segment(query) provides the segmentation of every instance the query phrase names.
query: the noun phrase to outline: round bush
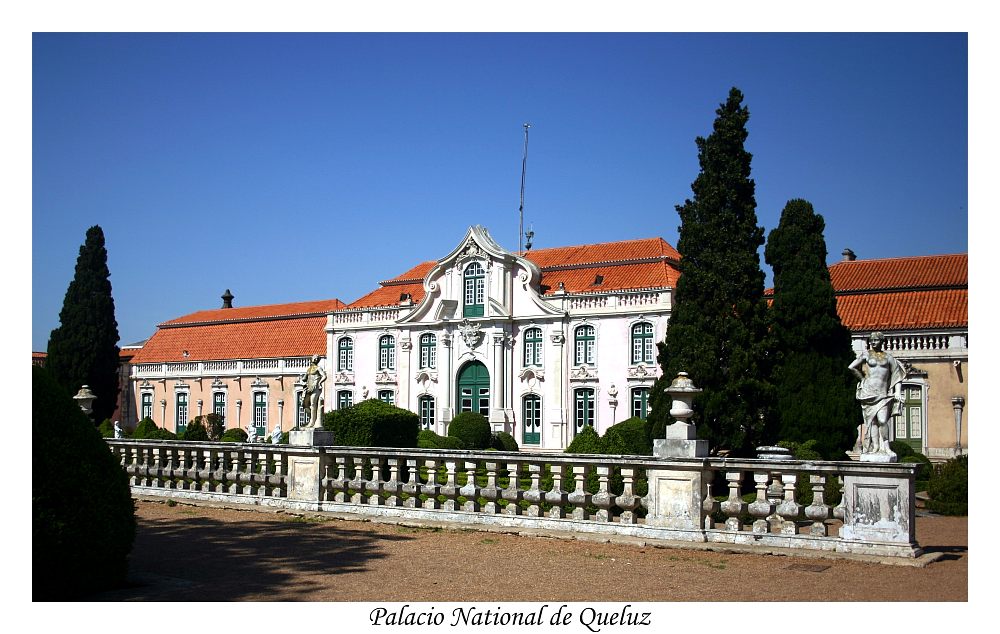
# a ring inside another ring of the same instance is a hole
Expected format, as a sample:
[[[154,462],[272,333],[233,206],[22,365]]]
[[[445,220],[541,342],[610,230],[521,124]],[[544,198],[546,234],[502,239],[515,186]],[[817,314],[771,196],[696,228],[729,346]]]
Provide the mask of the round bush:
[[[247,432],[239,428],[230,428],[223,433],[220,439],[223,442],[228,442],[243,443],[247,442],[248,438]]]
[[[641,418],[633,417],[610,427],[602,437],[603,445],[603,453],[619,455],[652,455],[652,446],[647,437],[645,423]]]
[[[106,419],[98,426],[98,430],[103,438],[114,438],[114,427],[112,422],[110,419]]]
[[[337,445],[348,446],[389,447],[416,447],[420,423],[418,415],[405,409],[394,406],[377,399],[369,399],[347,408],[330,411],[323,416],[323,428],[334,432],[334,441]]]
[[[32,375],[32,600],[72,600],[90,593],[118,586],[125,581],[128,568],[128,557],[135,539],[136,523],[128,479],[117,458],[65,389],[44,369],[33,366]]]
[[[148,417],[141,420],[138,424],[132,436],[133,439],[147,439],[152,437],[149,434],[158,429],[157,425]]]
[[[914,463],[922,465],[916,472],[915,480],[919,481],[926,481],[930,479],[933,470],[931,461],[923,454],[918,452],[915,452],[910,455],[904,457],[900,459],[900,463]]]
[[[570,445],[566,448],[565,453],[589,454],[601,454],[605,453],[603,440],[591,426],[584,426],[583,430],[577,433]]]
[[[464,448],[461,441],[457,438],[449,436],[441,436],[430,430],[424,429],[419,432],[417,442],[417,448],[436,449],[455,449],[459,450]]]
[[[473,412],[463,412],[454,417],[448,427],[448,435],[460,439],[465,448],[473,450],[482,450],[491,447],[493,434],[490,425],[483,415]]]
[[[208,430],[197,417],[195,420],[189,423],[180,438],[186,441],[209,441],[209,435]]]
[[[897,456],[901,463],[905,457],[911,456],[917,453],[906,441],[895,440],[890,443],[890,448]]]
[[[493,435],[491,446],[499,451],[512,452],[519,452],[519,447],[513,436],[507,432],[501,431]]]
[[[176,440],[179,438],[176,434],[165,429],[156,429],[149,433],[150,434],[146,437],[150,439],[169,440]]]

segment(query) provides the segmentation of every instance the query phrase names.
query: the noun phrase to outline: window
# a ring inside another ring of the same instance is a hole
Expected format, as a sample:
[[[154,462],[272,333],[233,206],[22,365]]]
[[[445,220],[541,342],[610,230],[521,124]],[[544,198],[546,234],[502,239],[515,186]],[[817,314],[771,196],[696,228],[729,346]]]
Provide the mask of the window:
[[[584,325],[576,328],[575,333],[575,365],[594,365],[595,361],[595,328],[590,325]]]
[[[575,410],[575,428],[577,433],[581,432],[585,426],[594,426],[594,390],[590,388],[579,389],[574,392]]]
[[[147,418],[152,419],[153,407],[153,393],[149,392],[143,392],[141,395],[140,420]]]
[[[901,407],[901,415],[895,418],[895,440],[906,442],[916,451],[923,452],[922,441],[923,409],[922,386],[913,384],[902,385],[902,394],[904,401]]]
[[[420,337],[419,343],[420,347],[420,368],[436,368],[436,337],[432,334],[425,334]]]
[[[484,315],[485,293],[485,272],[482,265],[478,262],[474,262],[465,267],[464,273],[464,296],[463,317],[480,317]]]
[[[383,335],[379,340],[379,370],[395,370],[395,340],[393,336],[389,335]]]
[[[388,404],[393,405],[395,404],[394,395],[394,391],[390,390],[380,390],[378,393],[378,399]]]
[[[264,392],[253,392],[253,420],[254,426],[258,428],[258,435],[262,435],[267,427],[267,394]]]
[[[631,416],[640,418],[646,420],[649,406],[649,398],[650,388],[642,388],[636,388],[631,391],[632,399]]]
[[[541,398],[537,395],[531,394],[524,397],[522,403],[523,436],[522,439],[525,444],[529,444],[536,445],[540,443],[541,421]]]
[[[181,433],[185,431],[188,420],[188,393],[184,392],[176,392],[176,398],[175,421],[176,433]]]
[[[419,413],[422,429],[432,429],[435,421],[435,402],[432,396],[425,395],[420,397],[418,402],[419,406]]]
[[[213,392],[213,413],[220,417],[220,418],[225,424],[226,414],[226,392]]]
[[[634,325],[631,331],[632,349],[631,362],[633,365],[642,363],[651,364],[654,358],[653,353],[653,325],[647,322],[643,322]]]
[[[347,337],[342,337],[338,343],[338,371],[353,371],[353,341]]]
[[[345,409],[353,405],[353,392],[349,390],[345,390],[337,392],[338,400],[338,409]]]
[[[524,335],[524,366],[542,366],[542,332],[540,328],[529,328]]]

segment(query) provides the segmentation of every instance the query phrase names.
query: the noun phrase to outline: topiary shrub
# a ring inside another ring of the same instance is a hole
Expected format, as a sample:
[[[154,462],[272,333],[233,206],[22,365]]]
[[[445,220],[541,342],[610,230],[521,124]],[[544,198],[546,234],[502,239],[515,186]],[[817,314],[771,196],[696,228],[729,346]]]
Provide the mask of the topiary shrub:
[[[399,447],[413,447],[417,445],[417,438],[420,428],[419,416],[408,410],[396,407],[377,399],[369,399],[347,408],[330,411],[323,416],[323,428],[334,432],[334,442],[342,446]]]
[[[230,428],[225,431],[220,438],[220,442],[228,442],[243,443],[247,442],[248,438],[247,432],[239,428]]]
[[[464,448],[460,439],[449,436],[441,436],[430,430],[424,429],[419,432],[417,442],[417,448],[436,449],[454,449],[459,450]]]
[[[513,436],[506,432],[502,431],[493,434],[491,442],[491,447],[499,451],[512,452],[519,452],[519,447]]]
[[[465,448],[472,450],[482,450],[492,447],[492,430],[486,418],[481,414],[474,412],[462,412],[453,418],[448,427],[448,435],[460,439]]]
[[[147,438],[151,439],[168,440],[178,440],[178,435],[165,429],[156,429],[151,431],[147,437]]]
[[[896,454],[901,463],[905,457],[911,456],[917,453],[906,441],[895,440],[890,443],[890,449]]]
[[[577,433],[570,445],[565,449],[564,453],[595,454],[604,454],[604,444],[602,439],[598,433],[590,426],[584,426],[583,430]]]
[[[105,419],[97,428],[103,438],[114,438],[114,427],[112,421],[109,419]]]
[[[202,417],[198,417],[189,423],[183,433],[178,436],[178,438],[187,441],[209,441],[209,434],[203,423],[199,419]]]
[[[915,477],[916,481],[921,482],[928,482],[932,474],[933,470],[932,463],[924,454],[917,452],[913,453],[900,459],[900,463],[911,463],[920,464],[921,466],[917,471]]]
[[[609,427],[602,437],[603,453],[619,455],[652,455],[652,446],[647,437],[645,421],[637,417],[633,417]]]
[[[147,439],[151,437],[149,434],[158,429],[157,425],[151,420],[153,419],[147,417],[140,421],[132,435],[132,439]]]
[[[214,441],[220,440],[222,435],[225,431],[225,426],[222,417],[215,413],[211,413],[195,417],[193,422],[201,425],[206,430],[207,440]],[[186,433],[185,431],[185,439],[189,439]]]
[[[89,593],[118,586],[125,581],[128,568],[128,559],[135,537],[136,523],[128,479],[116,456],[65,389],[43,368],[33,366],[32,372],[32,600],[72,600]]]
[[[926,504],[926,508],[943,515],[968,515],[968,456],[959,456],[948,461],[936,469],[930,479],[928,492],[930,497]]]

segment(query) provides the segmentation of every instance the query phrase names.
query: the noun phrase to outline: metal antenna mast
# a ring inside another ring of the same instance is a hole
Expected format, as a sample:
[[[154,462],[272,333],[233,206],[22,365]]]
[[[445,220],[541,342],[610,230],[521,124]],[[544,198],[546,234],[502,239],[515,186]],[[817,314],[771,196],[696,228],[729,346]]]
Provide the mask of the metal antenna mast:
[[[524,145],[522,165],[521,185],[520,192],[519,223],[519,229],[518,252],[523,252],[523,243],[524,233],[523,229],[524,213],[524,195],[525,183],[526,165],[528,145],[528,131],[531,126],[530,123],[523,123],[524,133]]]

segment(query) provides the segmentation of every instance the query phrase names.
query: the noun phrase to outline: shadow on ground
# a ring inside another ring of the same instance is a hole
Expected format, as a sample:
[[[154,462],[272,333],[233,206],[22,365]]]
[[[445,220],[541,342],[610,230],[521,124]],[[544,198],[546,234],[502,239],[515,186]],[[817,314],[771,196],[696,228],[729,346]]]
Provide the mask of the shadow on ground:
[[[129,578],[125,587],[85,597],[91,601],[184,601],[295,600],[323,586],[329,588],[334,582],[328,576],[365,570],[367,562],[386,556],[379,552],[379,542],[409,540],[406,535],[377,535],[343,528],[341,523],[315,522],[292,516],[283,521],[227,523],[204,517],[193,516],[173,519],[141,520],[130,562]]]

